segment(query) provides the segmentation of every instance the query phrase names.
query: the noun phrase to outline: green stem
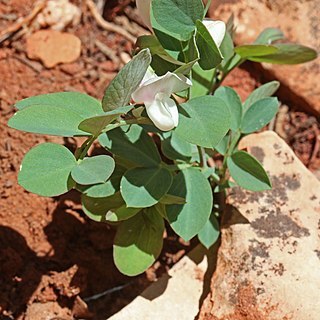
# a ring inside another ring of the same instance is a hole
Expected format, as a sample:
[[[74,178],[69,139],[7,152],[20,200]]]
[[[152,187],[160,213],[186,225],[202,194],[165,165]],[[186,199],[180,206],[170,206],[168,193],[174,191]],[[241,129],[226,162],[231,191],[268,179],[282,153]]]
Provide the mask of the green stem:
[[[232,138],[228,147],[226,154],[225,154],[221,170],[220,175],[220,183],[218,184],[223,185],[227,180],[226,176],[227,168],[227,161],[230,156],[231,156],[241,137],[241,132],[239,131],[237,131]]]
[[[199,146],[197,146],[199,154],[200,160],[200,165],[202,168],[206,168],[207,166],[206,154],[204,148]]]
[[[97,136],[92,136],[88,139],[87,139],[81,147],[79,151],[79,156],[77,156],[77,160],[83,160],[94,141],[97,139]]]
[[[170,171],[172,171],[183,170],[189,168],[193,166],[192,164],[184,163],[178,164],[174,164],[170,165],[165,163],[161,163],[163,164],[161,165]]]
[[[204,11],[204,17],[205,17],[209,9],[211,4],[211,0],[208,0]]]

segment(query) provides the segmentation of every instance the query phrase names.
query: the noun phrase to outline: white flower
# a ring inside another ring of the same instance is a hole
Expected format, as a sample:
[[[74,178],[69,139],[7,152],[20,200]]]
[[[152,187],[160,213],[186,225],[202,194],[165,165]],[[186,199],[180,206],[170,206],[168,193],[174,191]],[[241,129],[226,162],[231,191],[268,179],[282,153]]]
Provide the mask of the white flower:
[[[204,19],[202,22],[205,27],[206,27],[214,41],[218,48],[221,44],[224,38],[226,31],[226,26],[224,22],[219,20],[213,21],[215,20],[208,19]]]
[[[206,27],[217,46],[218,47],[220,47],[226,32],[226,26],[224,22],[219,20],[204,19],[202,22],[205,26]],[[150,10],[151,0],[136,0],[136,3],[139,14],[144,24],[151,30],[152,30],[151,22],[150,17]]]
[[[183,75],[168,72],[164,75],[160,77],[148,70],[140,85],[132,95],[132,99],[137,103],[145,103],[146,111],[149,117],[158,128],[163,131],[169,131],[178,125],[179,116],[177,106],[174,100],[169,97],[174,93],[182,91],[188,88],[192,85],[191,81]]]

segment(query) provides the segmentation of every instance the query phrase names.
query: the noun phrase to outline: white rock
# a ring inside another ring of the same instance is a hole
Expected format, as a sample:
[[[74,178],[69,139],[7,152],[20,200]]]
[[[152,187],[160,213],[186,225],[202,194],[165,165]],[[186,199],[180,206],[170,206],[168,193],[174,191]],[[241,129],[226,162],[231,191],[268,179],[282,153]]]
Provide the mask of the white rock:
[[[211,288],[212,292],[203,305],[201,319],[209,319],[222,320],[230,319],[281,320],[285,319],[296,320],[318,320],[320,315],[320,182],[304,167],[284,141],[271,131],[246,137],[242,142],[242,147],[247,147],[249,152],[263,162],[265,169],[269,172],[273,182],[273,189],[269,191],[258,193],[249,192],[239,189],[233,191],[228,200],[230,208],[223,224],[221,244],[218,255],[217,269],[212,279]]]

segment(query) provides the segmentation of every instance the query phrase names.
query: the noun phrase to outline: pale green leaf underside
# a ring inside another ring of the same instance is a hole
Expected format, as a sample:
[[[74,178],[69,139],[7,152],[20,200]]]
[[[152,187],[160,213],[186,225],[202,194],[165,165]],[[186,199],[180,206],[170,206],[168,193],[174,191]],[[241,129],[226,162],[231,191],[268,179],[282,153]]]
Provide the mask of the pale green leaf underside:
[[[238,151],[228,158],[227,163],[231,176],[239,186],[252,191],[260,191],[267,190],[271,189],[271,183],[269,178],[259,161],[249,154],[244,151]]]
[[[22,162],[21,169],[18,176],[18,183],[28,191],[44,196],[48,196],[48,197],[60,195],[71,189],[73,185],[69,178],[71,170],[76,166],[76,160],[71,152],[66,147],[52,143],[44,143],[32,148],[25,156]]]
[[[198,233],[203,227],[209,218],[211,212],[213,199],[212,192],[209,182],[200,171],[194,168],[190,168],[179,172],[179,174],[175,176],[171,187],[168,193],[185,199],[186,204],[166,205],[168,221],[175,232],[185,240],[188,241]]]
[[[130,276],[134,276],[144,272],[147,268],[151,266],[160,253],[162,248],[164,227],[164,223],[163,219],[153,207],[137,214],[131,218],[122,222],[118,228],[114,243],[114,250],[113,255],[115,264],[122,273]]]

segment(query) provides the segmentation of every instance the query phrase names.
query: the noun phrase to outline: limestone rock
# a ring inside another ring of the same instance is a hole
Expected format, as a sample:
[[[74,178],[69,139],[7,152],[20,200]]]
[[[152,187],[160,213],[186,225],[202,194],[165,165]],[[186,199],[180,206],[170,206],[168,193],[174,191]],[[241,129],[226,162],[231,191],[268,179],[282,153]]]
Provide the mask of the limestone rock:
[[[211,251],[212,255],[207,259],[207,252],[203,247],[199,245],[186,256],[181,259],[168,273],[164,275],[156,282],[149,287],[131,303],[116,314],[109,318],[109,320],[121,320],[125,319],[136,320],[162,320],[166,319],[179,320],[194,320],[199,311],[199,302],[203,292],[203,280],[208,264],[208,260],[211,267],[214,263],[214,259],[216,246]]]
[[[51,301],[52,302],[40,303],[34,303],[28,306],[24,319],[27,320],[49,320],[56,319],[71,320],[72,318],[70,314],[69,313],[68,309],[60,306],[59,303]]]
[[[81,15],[81,11],[78,7],[73,4],[68,0],[48,0],[45,5],[44,9],[38,14],[33,24],[36,29],[47,28],[60,31],[64,30],[68,26],[76,26],[80,21]]]
[[[281,138],[271,131],[245,137],[241,144],[242,148],[246,147],[248,151],[259,159],[270,174],[273,184],[273,190],[257,193],[251,192],[238,188],[233,190],[228,198],[229,207],[222,224],[222,235],[216,270],[212,279],[210,296],[206,300],[202,308],[200,319],[225,320],[299,320],[303,319],[318,320],[320,312],[319,298],[320,294],[320,183],[302,164]]]
[[[318,51],[320,50],[320,33],[319,22],[320,0],[286,0],[282,1],[272,0],[241,0],[237,1],[223,0],[213,1],[209,14],[212,17],[221,19],[226,21],[233,12],[235,17],[236,35],[236,42],[239,44],[251,43],[258,35],[262,30],[268,27],[276,27],[281,29],[291,42],[298,43],[312,47]],[[263,64],[263,67],[268,71],[270,79],[275,77],[281,81],[284,87],[289,87],[292,95],[296,102],[308,108],[315,113],[320,114],[320,81],[318,81],[318,77],[320,69],[320,58],[305,64],[291,66],[286,66]]]
[[[51,68],[60,63],[69,63],[73,62],[79,58],[81,53],[81,42],[79,38],[74,35],[57,31],[51,30],[40,30],[27,38],[27,54],[30,59],[41,60],[44,65],[48,68]]]

